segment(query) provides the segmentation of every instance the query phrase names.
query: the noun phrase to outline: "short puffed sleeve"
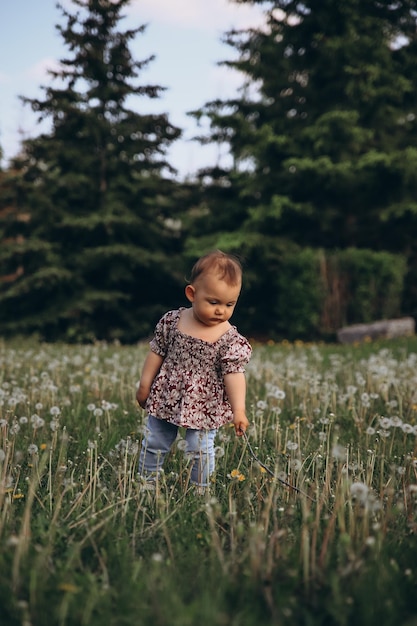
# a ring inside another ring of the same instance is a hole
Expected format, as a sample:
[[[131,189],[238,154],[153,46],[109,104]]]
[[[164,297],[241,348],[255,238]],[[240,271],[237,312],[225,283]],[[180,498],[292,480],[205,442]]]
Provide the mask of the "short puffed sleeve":
[[[162,357],[165,357],[168,349],[170,333],[178,318],[178,311],[169,311],[160,319],[155,328],[153,339],[150,342],[150,348],[153,352]]]
[[[228,342],[225,345],[221,355],[220,361],[221,371],[223,376],[232,373],[242,373],[245,371],[245,367],[249,361],[252,353],[252,348],[246,338],[245,338],[237,332],[232,336],[232,340]]]

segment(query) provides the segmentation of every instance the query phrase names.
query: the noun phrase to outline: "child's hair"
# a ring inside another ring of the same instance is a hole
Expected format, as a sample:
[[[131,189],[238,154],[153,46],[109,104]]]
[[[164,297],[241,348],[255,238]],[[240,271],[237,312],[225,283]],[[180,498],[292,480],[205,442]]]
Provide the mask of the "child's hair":
[[[228,285],[235,285],[242,281],[242,267],[240,261],[235,257],[218,250],[216,250],[205,255],[198,260],[193,267],[191,272],[190,283],[192,284],[204,273],[212,271],[217,273],[220,279],[225,281]]]

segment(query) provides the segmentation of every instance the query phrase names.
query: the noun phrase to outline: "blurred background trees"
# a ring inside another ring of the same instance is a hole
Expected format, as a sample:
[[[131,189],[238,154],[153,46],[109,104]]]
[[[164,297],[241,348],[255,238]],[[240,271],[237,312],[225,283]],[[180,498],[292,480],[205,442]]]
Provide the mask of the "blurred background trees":
[[[183,281],[196,257],[215,247],[238,254],[245,262],[245,284],[235,322],[244,333],[262,338],[331,338],[341,325],[407,314],[417,318],[417,249],[414,235],[417,224],[417,91],[416,2],[364,0],[304,2],[256,0],[266,8],[264,28],[229,32],[224,36],[236,58],[224,62],[245,76],[245,86],[234,100],[209,102],[191,115],[209,121],[210,133],[199,140],[228,145],[233,165],[201,170],[193,182],[180,182],[164,156],[166,147],[181,134],[164,115],[139,115],[126,108],[126,97],[158,98],[161,86],[138,86],[135,80],[152,57],[137,63],[131,58],[128,43],[144,29],[121,32],[117,26],[127,0],[73,0],[77,13],[62,11],[67,25],[58,28],[72,56],[61,61],[61,69],[53,78],[58,87],[44,87],[45,99],[26,101],[40,116],[52,118],[52,132],[24,142],[21,153],[1,175],[0,198],[0,333],[39,333],[43,338],[87,339],[92,337],[133,341],[149,334],[162,311],[183,303]]]
[[[21,154],[11,163],[7,186],[13,189],[14,198],[3,198],[4,203],[15,208],[3,219],[2,274],[11,274],[19,267],[24,269],[16,281],[2,284],[0,299],[0,326],[3,332],[37,332],[49,339],[62,337],[82,339],[97,337],[134,339],[150,330],[148,318],[157,316],[176,295],[179,276],[174,259],[181,249],[181,234],[177,224],[176,184],[167,175],[172,169],[165,159],[166,147],[180,135],[180,129],[171,125],[166,115],[139,115],[126,106],[127,97],[157,98],[162,86],[138,84],[137,78],[153,57],[139,62],[132,60],[128,43],[143,32],[143,27],[123,32],[117,29],[127,0],[115,2],[91,0],[87,3],[76,0],[77,12],[72,14],[62,9],[66,24],[58,28],[71,55],[60,61],[61,69],[52,75],[53,86],[44,87],[44,99],[26,101],[40,117],[52,119],[52,131],[24,142]]]

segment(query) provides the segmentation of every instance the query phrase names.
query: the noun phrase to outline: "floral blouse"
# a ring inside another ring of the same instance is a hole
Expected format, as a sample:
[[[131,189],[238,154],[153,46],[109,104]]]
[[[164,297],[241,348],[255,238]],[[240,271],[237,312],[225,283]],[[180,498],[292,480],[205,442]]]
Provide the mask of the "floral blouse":
[[[150,343],[151,350],[165,359],[154,381],[146,405],[147,412],[155,417],[166,420],[179,426],[197,429],[215,429],[233,420],[233,415],[223,380],[225,375],[231,373],[244,372],[252,351],[249,342],[232,326],[216,341],[212,343],[184,334],[178,330],[178,323],[183,307],[166,313],[157,324],[154,337]]]

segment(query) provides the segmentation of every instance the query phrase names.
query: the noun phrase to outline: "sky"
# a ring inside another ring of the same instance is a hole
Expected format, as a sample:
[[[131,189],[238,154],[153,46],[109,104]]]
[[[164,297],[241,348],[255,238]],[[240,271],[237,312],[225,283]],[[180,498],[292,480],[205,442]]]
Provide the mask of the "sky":
[[[147,25],[144,35],[137,34],[130,47],[134,59],[140,62],[154,54],[155,58],[139,75],[138,84],[157,84],[167,89],[158,100],[140,98],[137,105],[129,102],[129,107],[144,113],[166,113],[171,123],[183,129],[183,138],[174,143],[168,154],[169,163],[177,169],[179,178],[191,177],[201,167],[227,162],[227,149],[216,146],[202,146],[191,139],[201,131],[186,113],[202,107],[206,102],[217,98],[226,99],[235,95],[243,79],[237,72],[217,65],[219,62],[236,58],[236,52],[220,40],[229,29],[259,26],[263,21],[262,9],[247,4],[239,5],[230,0],[132,0],[124,12],[127,17],[118,24],[120,30]],[[42,97],[41,85],[52,85],[47,69],[57,67],[57,61],[71,55],[56,28],[56,24],[65,25],[66,21],[57,5],[57,0],[0,0],[0,145],[3,152],[3,166],[18,153],[22,139],[36,136],[46,128],[40,125],[30,107],[20,102],[19,95],[30,98]],[[73,14],[77,8],[70,0],[61,0],[61,4]]]

